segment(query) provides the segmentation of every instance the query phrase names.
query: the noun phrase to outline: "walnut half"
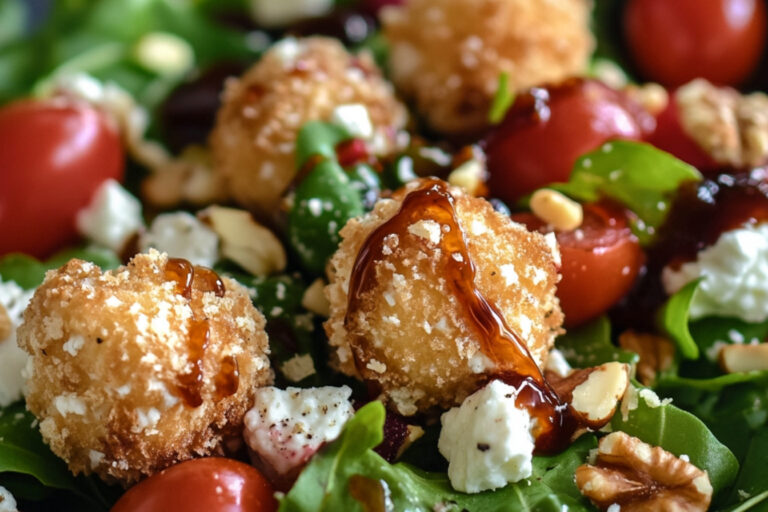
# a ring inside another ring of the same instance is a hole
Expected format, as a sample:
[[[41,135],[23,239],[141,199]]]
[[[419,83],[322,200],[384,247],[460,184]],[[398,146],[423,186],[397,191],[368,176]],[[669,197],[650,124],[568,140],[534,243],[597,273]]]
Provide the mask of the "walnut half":
[[[659,447],[654,447],[623,432],[615,432],[600,439],[596,461],[592,464],[585,464],[577,468],[575,475],[576,483],[581,493],[604,511],[614,504],[620,505],[622,512],[629,512],[651,510],[689,512],[706,511],[711,500],[713,490],[706,472],[699,469],[688,461],[679,458]]]

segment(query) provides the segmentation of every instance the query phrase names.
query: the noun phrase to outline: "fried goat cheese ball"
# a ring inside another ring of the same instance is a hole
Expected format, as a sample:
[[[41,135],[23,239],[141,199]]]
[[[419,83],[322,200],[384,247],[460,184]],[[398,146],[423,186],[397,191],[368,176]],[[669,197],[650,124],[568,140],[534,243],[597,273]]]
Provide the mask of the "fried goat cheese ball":
[[[337,40],[321,37],[310,37],[301,39],[287,38],[277,43],[249,70],[240,79],[228,81],[223,94],[223,100],[211,138],[215,169],[226,177],[231,194],[238,203],[261,214],[268,214],[273,211],[297,174],[294,153],[297,134],[304,122],[314,120],[330,121],[335,108],[342,105],[355,104],[365,106],[375,133],[381,136],[380,140],[394,139],[395,131],[403,127],[407,119],[406,110],[395,97],[391,84],[385,81],[369,54],[352,55]]]
[[[584,74],[594,43],[589,26],[591,2],[587,0],[410,0],[401,6],[386,7],[381,14],[384,33],[391,46],[389,62],[392,78],[399,91],[413,99],[419,111],[434,129],[443,133],[473,133],[483,128],[502,72],[508,73],[511,89],[519,90],[547,82],[558,82],[570,76]]]
[[[96,473],[106,481],[127,485],[183,460],[222,452],[223,439],[241,434],[245,412],[253,405],[255,389],[273,382],[264,317],[252,306],[247,290],[229,278],[219,278],[213,272],[152,250],[149,254],[139,254],[125,267],[104,273],[92,263],[74,259],[58,270],[50,271],[30,302],[18,332],[18,344],[32,356],[26,370],[26,404],[40,421],[40,432],[51,450],[67,462],[72,473]]]
[[[533,233],[494,210],[487,201],[469,196],[437,180],[427,181],[453,197],[453,220],[442,210],[404,203],[425,184],[411,184],[388,199],[381,199],[370,214],[349,221],[340,233],[344,240],[329,264],[329,285],[325,288],[330,304],[330,316],[325,326],[333,350],[332,364],[344,373],[364,380],[381,391],[382,398],[403,415],[456,406],[477,389],[498,369],[482,348],[485,338],[467,307],[475,291],[496,308],[508,327],[525,343],[538,367],[543,367],[556,335],[560,333],[563,316],[555,294],[560,256],[554,238]],[[474,264],[474,279],[458,272],[466,272]]]

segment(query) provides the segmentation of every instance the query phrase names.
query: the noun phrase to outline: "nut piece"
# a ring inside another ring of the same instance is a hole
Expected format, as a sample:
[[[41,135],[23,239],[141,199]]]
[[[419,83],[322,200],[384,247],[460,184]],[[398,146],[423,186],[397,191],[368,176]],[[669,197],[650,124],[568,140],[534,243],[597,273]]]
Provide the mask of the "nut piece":
[[[624,90],[630,97],[639,103],[642,107],[653,115],[658,115],[668,106],[669,100],[669,94],[664,87],[656,83],[649,83],[640,85],[632,84],[627,86]]]
[[[488,173],[484,162],[475,158],[473,158],[460,165],[451,172],[448,177],[448,182],[452,185],[462,188],[469,194],[475,196],[480,195],[485,188],[485,183]]]
[[[666,338],[656,335],[629,330],[622,333],[619,337],[618,342],[620,347],[634,352],[638,354],[640,358],[636,370],[639,380],[645,385],[649,385],[654,382],[657,372],[667,370],[673,362],[675,349],[672,343]]]
[[[0,302],[0,342],[6,340],[10,335],[12,331],[13,327],[12,322],[8,313],[5,307]]]
[[[286,267],[286,254],[282,245],[275,235],[268,229],[255,221],[248,211],[218,206],[212,206],[198,213],[200,218],[210,226],[212,230],[218,234],[221,240],[221,255],[233,261],[254,275],[261,276],[281,271]]]
[[[171,159],[154,168],[152,173],[142,182],[142,196],[145,201],[161,209],[171,208],[183,203],[188,203],[200,206],[220,202],[224,202],[229,198],[224,178],[213,172],[210,154],[208,150],[200,146],[187,146],[178,157]]]
[[[563,378],[552,372],[546,372],[546,379],[563,400],[570,403],[574,410],[580,414],[590,428],[597,429],[603,427],[612,418],[616,411],[618,402],[624,396],[629,384],[629,365],[617,362],[609,362],[596,367],[572,371],[567,377]]]
[[[305,291],[301,303],[304,308],[323,317],[328,317],[330,314],[330,303],[324,292],[326,284],[322,278],[317,278]]]
[[[706,472],[699,469],[691,463],[679,458],[659,447],[654,447],[622,432],[614,432],[601,439],[598,448],[597,458],[594,464],[585,464],[577,468],[575,475],[576,484],[582,494],[603,510],[607,510],[612,504],[620,504],[622,512],[657,510],[689,512],[704,511],[708,509],[713,490]]]
[[[720,365],[726,373],[733,373],[755,371],[764,371],[768,370],[768,343],[761,343],[756,345],[746,344],[747,345],[737,344],[724,346],[720,351],[719,356]]]
[[[533,193],[530,200],[530,207],[534,214],[542,220],[557,230],[566,231],[572,230],[578,228],[581,224],[583,220],[583,210],[581,205],[567,197],[561,193],[550,189],[540,189]]]

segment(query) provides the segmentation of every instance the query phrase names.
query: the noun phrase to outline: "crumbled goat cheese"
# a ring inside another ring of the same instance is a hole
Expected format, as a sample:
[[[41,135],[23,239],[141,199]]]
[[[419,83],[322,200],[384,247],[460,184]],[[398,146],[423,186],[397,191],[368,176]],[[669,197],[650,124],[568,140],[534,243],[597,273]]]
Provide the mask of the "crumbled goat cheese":
[[[549,353],[546,365],[546,370],[551,371],[562,377],[566,377],[572,370],[572,368],[565,358],[561,351],[553,348]]]
[[[250,8],[251,16],[257,24],[263,27],[281,27],[289,25],[294,22],[305,18],[319,16],[326,14],[334,7],[334,0],[250,0]]]
[[[141,203],[115,180],[109,179],[102,184],[95,192],[89,205],[77,214],[76,223],[79,233],[99,245],[106,247],[116,252],[120,252],[129,238],[142,229],[144,225]]]
[[[354,410],[350,402],[351,390],[348,386],[299,389],[290,387],[284,390],[273,387],[265,387],[257,389],[253,408],[246,414],[244,436],[249,447],[259,455],[263,461],[270,465],[280,474],[286,474],[304,464],[322,445],[337,438],[346,422],[353,416]]]
[[[155,218],[149,230],[140,237],[140,245],[142,252],[147,252],[151,247],[163,252],[167,252],[169,256],[188,259],[192,264],[212,267],[218,259],[218,252],[219,238],[213,231],[191,214],[184,212],[162,214]]]
[[[15,499],[11,493],[4,487],[0,486],[0,512],[18,512],[17,505]]]
[[[20,399],[22,395],[24,380],[22,372],[27,363],[28,357],[27,353],[18,347],[16,340],[16,329],[22,321],[22,315],[35,290],[25,291],[13,281],[4,282],[0,279],[0,303],[5,309],[11,322],[11,331],[9,336],[4,339],[0,339],[0,407],[6,406]]]
[[[755,226],[748,226],[723,233],[715,244],[699,252],[696,261],[685,263],[677,271],[667,266],[661,275],[667,293],[674,293],[690,282],[700,277],[704,277],[693,297],[690,309],[691,318],[696,319],[711,315],[722,316],[734,316],[749,322],[762,322],[768,319],[768,223]]]
[[[348,132],[353,138],[369,139],[374,135],[374,128],[367,109],[364,104],[347,104],[338,106],[332,111],[331,121]]]
[[[309,354],[296,354],[281,365],[280,369],[284,376],[290,381],[295,383],[299,382],[305,378],[315,374],[316,372],[313,359]]]
[[[529,413],[515,406],[517,389],[495,379],[485,387],[471,395],[459,407],[453,408],[441,416],[442,428],[438,443],[439,452],[449,461],[448,475],[454,490],[470,493],[476,493],[505,486],[508,482],[517,482],[531,475],[534,440],[530,432],[531,420]]]

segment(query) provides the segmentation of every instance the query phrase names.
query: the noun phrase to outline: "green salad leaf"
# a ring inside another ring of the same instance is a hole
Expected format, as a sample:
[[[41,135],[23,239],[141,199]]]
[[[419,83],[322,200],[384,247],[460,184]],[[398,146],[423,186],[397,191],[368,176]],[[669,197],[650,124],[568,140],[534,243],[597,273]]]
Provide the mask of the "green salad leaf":
[[[280,512],[337,511],[367,511],[350,493],[350,481],[353,487],[361,482],[374,489],[380,489],[387,498],[391,510],[406,511],[459,510],[492,512],[528,510],[547,511],[585,511],[591,509],[572,481],[575,468],[584,462],[589,451],[597,445],[593,435],[583,436],[566,451],[554,457],[534,457],[533,475],[528,479],[499,490],[470,495],[456,492],[451,487],[445,474],[424,472],[404,463],[389,464],[372,450],[383,438],[385,411],[382,403],[372,402],[361,408],[347,425],[339,438],[319,452],[301,474],[293,489],[281,500]]]
[[[351,138],[349,134],[346,130],[335,124],[321,121],[310,121],[303,124],[297,136],[296,145],[296,169],[302,169],[312,157],[321,157],[328,160],[336,160],[336,146],[340,143]]]
[[[647,389],[631,389],[625,398],[621,408],[615,415],[610,424],[614,431],[619,430],[636,437],[649,444],[661,447],[677,456],[687,455],[692,463],[699,468],[707,471],[715,493],[719,492],[728,487],[735,479],[739,468],[738,460],[730,450],[719,441],[701,420],[692,414],[663,401],[659,401],[657,396]]]
[[[611,341],[611,326],[607,317],[602,316],[591,322],[576,329],[571,329],[565,334],[557,338],[555,348],[559,349],[568,362],[572,366],[576,368],[587,368],[613,361],[617,361],[633,365],[638,362],[639,356],[634,352],[617,347]]]
[[[768,463],[768,429],[763,429],[752,438],[740,471],[732,490],[729,503],[737,503],[730,510],[734,511],[759,510],[768,510],[768,472],[764,471]]]
[[[659,311],[657,321],[662,331],[666,332],[675,343],[681,355],[688,359],[697,359],[699,355],[699,349],[688,328],[690,306],[701,279],[690,282],[669,298]]]
[[[636,233],[642,242],[649,243],[655,231],[665,219],[675,192],[683,182],[701,180],[702,176],[695,168],[665,152],[657,149],[648,144],[628,141],[613,141],[604,144],[596,150],[586,154],[577,160],[568,182],[555,184],[548,186],[581,201],[595,201],[605,197],[615,200],[626,206],[638,217],[634,227]]]
[[[48,270],[58,268],[63,265],[71,259],[76,258],[95,263],[105,270],[117,268],[121,263],[116,254],[108,249],[94,247],[67,249],[56,254],[44,262],[38,260],[30,256],[18,253],[9,254],[0,259],[0,279],[14,281],[21,287],[28,290],[40,286]]]
[[[499,76],[496,94],[494,96],[488,115],[488,121],[492,124],[498,124],[503,120],[508,110],[514,102],[515,98],[515,92],[510,88],[509,81],[509,74],[503,71]]]

